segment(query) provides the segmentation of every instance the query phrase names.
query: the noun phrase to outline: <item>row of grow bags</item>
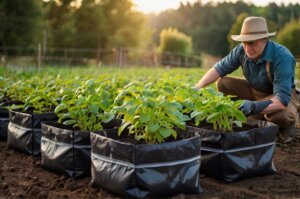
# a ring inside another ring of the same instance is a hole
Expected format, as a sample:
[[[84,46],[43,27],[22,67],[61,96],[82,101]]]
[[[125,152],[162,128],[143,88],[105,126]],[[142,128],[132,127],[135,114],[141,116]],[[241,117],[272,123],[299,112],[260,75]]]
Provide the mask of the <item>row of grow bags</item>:
[[[9,111],[5,108],[0,107],[0,139],[3,140],[7,139],[7,129],[9,121]]]
[[[42,125],[41,150],[42,158],[42,165],[44,168],[58,172],[70,177],[77,178],[85,177],[90,176],[91,166],[91,151],[90,132],[85,132],[73,129],[72,127],[59,124],[58,122],[44,122]],[[114,120],[107,124],[103,124],[103,128],[112,128],[120,125],[121,121],[119,120]]]
[[[41,123],[45,121],[56,121],[57,117],[55,113],[33,114],[16,111],[9,111],[9,119],[8,130],[7,143],[9,148],[12,148],[30,155],[39,156],[41,151]]]
[[[270,122],[248,120],[248,124],[257,127],[250,130],[231,133],[221,133],[199,128],[188,127],[186,132],[194,135],[189,138],[161,144],[133,144],[120,141],[117,137],[118,128],[108,129],[98,132],[81,132],[58,124],[54,122],[45,122],[41,126],[41,122],[48,120],[56,120],[52,114],[46,120],[44,116],[11,111],[8,132],[8,146],[32,155],[38,155],[41,149],[43,167],[75,178],[89,176],[92,171],[92,185],[104,188],[114,193],[125,196],[142,197],[148,196],[169,195],[180,193],[199,193],[201,190],[199,178],[199,171],[201,162],[201,173],[210,176],[229,182],[244,178],[275,172],[272,163],[272,158],[275,146],[275,137],[278,127]],[[120,124],[113,124],[105,128],[110,128]]]

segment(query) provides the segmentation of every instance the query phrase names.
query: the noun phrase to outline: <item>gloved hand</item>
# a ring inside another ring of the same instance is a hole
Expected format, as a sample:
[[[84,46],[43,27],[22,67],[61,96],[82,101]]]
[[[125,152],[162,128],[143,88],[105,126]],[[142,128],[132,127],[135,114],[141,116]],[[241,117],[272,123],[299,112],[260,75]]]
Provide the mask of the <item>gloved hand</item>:
[[[198,91],[202,89],[195,87],[197,86],[193,86],[190,88],[196,91]]]
[[[258,114],[262,112],[268,105],[272,103],[272,101],[271,100],[265,101],[256,101],[244,100],[243,104],[240,105],[239,110],[240,110],[247,116],[255,114]]]

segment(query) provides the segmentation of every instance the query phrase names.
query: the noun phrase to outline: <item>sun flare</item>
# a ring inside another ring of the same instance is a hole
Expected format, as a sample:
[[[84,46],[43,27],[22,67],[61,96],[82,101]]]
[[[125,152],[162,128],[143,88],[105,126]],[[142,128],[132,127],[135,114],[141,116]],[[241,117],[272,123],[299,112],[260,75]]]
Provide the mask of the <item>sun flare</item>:
[[[195,2],[198,0],[133,0],[133,3],[136,5],[137,9],[145,13],[152,13],[150,12],[157,13],[167,9],[175,9],[179,7],[181,1],[182,2],[184,3],[189,2]]]
[[[198,1],[200,0],[132,0],[132,1],[135,5],[137,9],[138,10],[144,13],[158,13],[165,10],[170,9],[175,9],[179,7],[181,2],[185,4],[188,2],[193,3]],[[299,0],[243,0],[248,3],[252,3],[258,6],[265,6],[271,2],[274,2],[278,4],[285,3],[283,4],[294,3],[299,3]],[[223,1],[230,2],[235,2],[239,0],[201,0],[202,3],[206,3],[210,2],[214,3],[219,2],[225,2]]]

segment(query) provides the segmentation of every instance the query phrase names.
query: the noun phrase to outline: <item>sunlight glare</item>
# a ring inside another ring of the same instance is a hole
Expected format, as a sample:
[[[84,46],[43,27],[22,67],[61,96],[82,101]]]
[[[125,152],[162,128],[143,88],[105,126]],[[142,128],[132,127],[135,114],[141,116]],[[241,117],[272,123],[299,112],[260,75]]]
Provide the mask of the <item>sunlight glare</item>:
[[[192,3],[196,1],[197,0],[133,0],[133,2],[137,7],[137,9],[145,13],[149,13],[153,12],[154,13],[158,13],[164,10],[169,9],[175,9],[179,7],[180,6],[180,2],[187,3],[185,2],[190,2]]]
[[[200,0],[132,0],[132,1],[136,6],[137,10],[138,10],[144,13],[158,13],[165,10],[170,9],[176,9],[180,6],[180,2],[184,3],[185,5],[188,1],[192,4]],[[270,2],[274,2],[278,5],[282,4],[283,2],[286,6],[288,3],[294,3],[292,4],[299,3],[300,1],[300,0],[244,0],[245,2],[254,4],[257,6],[265,6],[269,4]],[[239,0],[201,0],[201,2],[205,4],[206,3],[210,2],[214,3],[219,2],[235,2]]]

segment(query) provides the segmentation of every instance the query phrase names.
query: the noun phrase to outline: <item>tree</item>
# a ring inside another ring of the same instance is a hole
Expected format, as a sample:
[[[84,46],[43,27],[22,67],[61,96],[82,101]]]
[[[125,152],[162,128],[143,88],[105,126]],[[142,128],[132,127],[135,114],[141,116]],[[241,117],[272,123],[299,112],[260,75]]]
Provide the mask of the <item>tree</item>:
[[[42,20],[42,9],[40,0],[21,0],[23,1],[15,0],[0,0],[0,15],[1,19],[0,34],[0,46],[26,46],[26,47],[35,45],[41,38],[40,33],[40,28]]]
[[[129,0],[104,0],[100,1],[94,0],[83,0],[80,7],[75,11],[75,25],[76,29],[75,38],[76,47],[93,48],[137,47],[141,46],[148,41],[150,32],[148,28],[145,27],[145,22],[146,20],[143,14],[133,10],[133,3]]]
[[[83,0],[80,7],[75,14],[75,23],[76,31],[75,42],[74,42],[76,47],[85,47],[92,48],[105,47],[108,41],[108,37],[109,33],[107,30],[108,25],[105,18],[103,7],[98,4],[96,4],[95,0]]]
[[[295,56],[299,56],[300,54],[300,23],[297,21],[291,21],[291,22],[285,25],[283,29],[280,30],[277,36],[277,42],[282,44],[288,48]]]
[[[149,29],[145,25],[146,19],[144,15],[140,12],[134,11],[133,6],[134,6],[131,0],[103,0],[99,2],[103,8],[106,22],[105,20],[108,39],[108,46],[115,47],[138,47],[148,42],[150,33]]]
[[[228,53],[229,45],[227,41],[227,36],[232,24],[233,24],[239,14],[245,12],[247,13],[250,12],[250,8],[247,4],[242,1],[238,1],[235,3],[222,3],[214,4],[212,3],[202,4],[200,0],[192,4],[181,5],[177,10],[164,12],[156,16],[152,15],[150,19],[151,25],[157,30],[154,36],[156,36],[158,32],[167,27],[172,27],[176,28],[182,32],[186,34],[191,35],[193,42],[194,51],[205,52],[212,55],[219,56],[223,56]],[[154,38],[155,42],[158,38]]]
[[[231,39],[231,35],[236,35],[240,34],[241,29],[244,19],[249,16],[247,13],[241,13],[237,18],[236,22],[233,24],[230,30],[228,35],[227,36],[227,40],[229,44],[231,50],[232,49],[240,42],[237,42]]]
[[[74,45],[75,26],[74,13],[76,11],[76,7],[72,5],[74,5],[75,0],[51,0],[51,1],[44,3],[45,14],[44,16],[46,23],[46,27],[48,38],[48,45],[51,47],[73,47]]]

